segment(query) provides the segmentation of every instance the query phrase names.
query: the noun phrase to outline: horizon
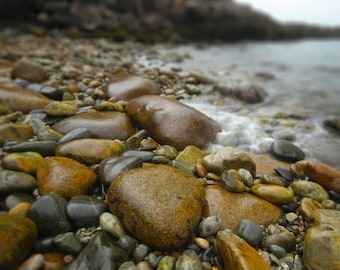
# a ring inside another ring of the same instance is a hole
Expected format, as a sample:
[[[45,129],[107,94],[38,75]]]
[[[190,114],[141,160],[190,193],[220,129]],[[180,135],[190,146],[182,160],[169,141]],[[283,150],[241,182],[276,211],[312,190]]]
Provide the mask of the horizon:
[[[235,0],[236,3],[249,5],[255,10],[266,13],[268,15],[273,19],[281,23],[299,23],[315,25],[325,27],[340,27],[340,15],[339,17],[340,4],[340,0],[274,0]]]

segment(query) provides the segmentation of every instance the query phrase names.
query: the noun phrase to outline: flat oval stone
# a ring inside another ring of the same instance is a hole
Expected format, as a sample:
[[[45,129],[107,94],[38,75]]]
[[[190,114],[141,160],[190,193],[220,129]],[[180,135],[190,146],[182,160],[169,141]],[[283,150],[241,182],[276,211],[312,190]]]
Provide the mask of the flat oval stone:
[[[291,190],[282,186],[265,184],[257,184],[251,187],[252,194],[253,193],[261,198],[273,203],[278,204],[288,204],[294,201],[294,192]]]
[[[11,73],[11,77],[14,78],[20,78],[30,82],[41,82],[48,79],[48,74],[44,69],[42,65],[29,59],[23,58],[18,61],[15,65]]]
[[[66,207],[67,201],[61,196],[56,193],[51,192],[43,196],[33,203],[30,207],[27,212],[27,217],[34,221],[37,226],[39,234],[42,236],[54,236],[58,234],[66,232],[71,231],[71,225],[66,215]]]
[[[72,158],[80,162],[88,164],[95,164],[100,162],[107,158],[120,155],[123,151],[122,143],[118,140],[87,138],[89,139],[84,139],[74,140],[61,145],[56,149],[56,156],[68,157]]]
[[[129,100],[139,96],[148,95],[157,95],[161,94],[159,87],[152,81],[148,79],[142,77],[134,76],[129,76],[121,77],[121,76],[111,80],[105,87],[104,90],[107,97],[114,97],[120,100]]]
[[[0,194],[7,194],[17,192],[23,192],[27,191],[30,192],[36,187],[37,181],[34,177],[29,174],[23,172],[19,172],[10,170],[0,170]]]
[[[86,246],[76,258],[75,260],[64,268],[66,270],[92,269],[118,269],[118,265],[124,262],[129,260],[127,253],[121,248],[113,244],[109,235],[102,231],[98,231],[88,244]]]
[[[257,251],[244,240],[236,235],[230,232],[224,231],[219,231],[217,234],[216,241],[217,251],[219,255],[222,259],[224,265],[231,269],[257,269],[270,270],[272,269],[268,263],[261,257]]]
[[[55,100],[59,100],[61,99],[63,95],[63,91],[61,89],[49,86],[44,85],[37,83],[30,83],[32,84],[28,84],[25,88],[39,93],[45,96]]]
[[[86,128],[77,128],[65,134],[59,141],[60,144],[63,144],[70,141],[78,139],[90,138],[93,137],[92,133]]]
[[[69,199],[77,195],[86,194],[89,190],[94,184],[96,180],[96,176],[94,172],[90,169],[84,165],[72,159],[64,157],[46,157],[43,161],[39,163],[37,170],[37,180],[39,191],[42,195],[48,194],[50,192],[55,192],[67,199]]]
[[[256,165],[252,159],[247,152],[240,150],[236,148],[227,146],[222,148],[215,152],[209,155],[205,156],[202,160],[202,164],[209,170],[215,173],[219,174],[223,171],[221,170],[238,169],[243,168],[247,170],[255,177],[256,171]]]
[[[221,230],[231,229],[235,232],[237,232],[239,225],[243,219],[249,219],[258,224],[266,226],[277,222],[281,217],[281,210],[276,206],[260,198],[248,193],[233,193],[227,191],[218,185],[208,185],[206,188],[206,199],[208,203],[208,213],[204,214],[207,216],[218,216],[221,220]]]
[[[291,169],[296,176],[307,176],[313,181],[321,185],[327,190],[331,190],[336,192],[340,194],[340,171],[324,164],[308,160],[302,160],[304,161],[299,161],[291,165]]]
[[[30,126],[26,124],[16,123],[7,123],[9,124],[4,124],[0,125],[0,145],[1,145],[8,140],[9,141],[22,141],[27,140],[33,137],[33,130]]]
[[[287,252],[289,252],[295,249],[296,241],[294,234],[286,230],[281,231],[281,232],[269,235],[266,236],[263,241],[264,246],[268,248],[272,245],[277,245],[284,248]]]
[[[203,219],[200,223],[198,229],[199,235],[202,237],[206,237],[214,235],[220,230],[221,226],[221,220],[219,217],[215,216],[210,216],[208,217]]]
[[[178,101],[168,98],[160,96],[145,95],[129,101],[126,107],[126,114],[130,117],[142,128],[146,130],[150,136],[163,145],[171,145],[177,148],[177,150],[181,150],[190,145],[194,145],[200,148],[203,148],[214,141],[216,133],[221,130],[217,123],[212,119],[198,111]]]
[[[50,101],[50,99],[42,95],[32,91],[24,89],[19,86],[15,84],[10,82],[10,83],[6,82],[0,84],[0,100],[6,100],[6,105],[14,111],[20,111],[24,113],[28,113],[35,109],[41,109],[45,107]]]
[[[197,257],[185,255],[181,255],[177,260],[175,264],[175,269],[182,270],[188,269],[203,270],[203,266],[201,262]]]
[[[0,237],[1,241],[0,250],[0,269],[17,269],[17,267],[28,255],[32,248],[37,238],[37,228],[33,221],[27,218],[19,217],[3,213],[0,213]]]
[[[112,214],[108,212],[105,212],[101,214],[99,219],[99,223],[102,229],[118,239],[125,235],[125,232],[123,227],[121,223],[117,217]]]
[[[14,152],[36,152],[42,155],[43,156],[55,156],[55,152],[56,148],[60,145],[57,142],[53,141],[26,141],[24,142],[7,143],[3,146],[3,150],[7,152],[13,153]]]
[[[276,157],[281,160],[287,161],[290,162],[294,162],[305,159],[305,155],[303,151],[291,142],[284,140],[275,140],[271,146],[271,153]]]
[[[51,101],[49,104],[44,107],[44,111],[47,115],[54,116],[71,116],[75,115],[78,111],[78,107],[74,104],[70,104],[66,102],[58,101]]]
[[[143,160],[136,157],[132,157],[120,156],[118,157],[108,158],[99,163],[98,174],[100,179],[103,184],[107,186],[120,174],[125,171],[142,166]]]
[[[36,172],[38,164],[39,161],[43,160],[43,158],[39,153],[33,152],[23,152],[21,153],[11,153],[7,154],[3,157],[1,165],[5,169],[19,171],[31,174]]]
[[[106,211],[107,205],[103,201],[87,195],[78,195],[72,197],[67,204],[66,208],[66,212],[68,217],[73,223],[77,228],[88,227],[98,226],[99,218],[102,213]]]
[[[238,235],[244,239],[245,240],[252,246],[255,247],[259,244],[262,239],[262,233],[263,229],[257,224],[254,222],[248,219],[243,219],[240,224],[238,231]]]
[[[144,168],[138,168],[130,170],[119,175],[111,184],[107,193],[107,199],[109,207],[112,213],[117,216],[125,228],[131,235],[152,247],[162,250],[173,250],[184,246],[190,238],[191,234],[196,228],[201,218],[204,202],[204,188],[197,179],[184,173],[179,170],[169,166],[163,165],[151,165]]]
[[[135,131],[132,124],[130,119],[124,113],[118,112],[98,112],[88,112],[69,117],[62,120],[53,125],[53,129],[64,134],[65,134],[77,128],[87,128],[94,137],[106,139],[117,139],[124,140],[131,136]]]
[[[17,204],[23,202],[27,202],[32,203],[36,200],[34,198],[31,194],[25,193],[13,193],[9,195],[4,199],[6,209],[8,209],[8,210],[15,206]]]
[[[328,194],[324,188],[320,185],[316,183],[310,181],[296,180],[298,181],[294,181],[291,187],[296,194],[302,197],[307,197],[315,200],[319,202],[320,202],[329,198]]]

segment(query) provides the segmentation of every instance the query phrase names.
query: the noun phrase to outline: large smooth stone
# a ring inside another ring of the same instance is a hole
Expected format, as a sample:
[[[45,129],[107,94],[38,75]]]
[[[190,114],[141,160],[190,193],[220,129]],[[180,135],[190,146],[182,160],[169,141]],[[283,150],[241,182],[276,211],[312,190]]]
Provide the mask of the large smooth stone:
[[[3,213],[0,213],[0,237],[1,241],[0,250],[0,269],[5,269],[12,270],[17,269],[18,264],[24,260],[29,253],[35,242],[37,237],[37,228],[35,224],[29,219]]]
[[[137,97],[129,102],[126,107],[126,112],[139,126],[147,131],[149,135],[160,143],[160,144],[171,145],[180,150],[184,149],[187,145],[194,145],[202,149],[215,140],[216,133],[220,131],[220,128],[216,122],[212,119],[198,111],[178,101],[169,98],[158,96],[147,95],[145,96]]]
[[[36,225],[38,229],[39,235],[44,236],[54,236],[58,234],[66,232],[71,231],[71,225],[66,215],[66,207],[67,201],[63,197],[56,193],[51,192],[43,196],[33,203],[29,208],[27,212],[27,217],[33,220]]]
[[[87,128],[94,137],[106,139],[117,139],[124,140],[131,136],[135,131],[129,118],[123,113],[114,111],[108,112],[98,112],[89,112],[83,113],[73,116],[66,118],[56,123],[52,128],[63,134],[65,134],[77,128]]]
[[[247,170],[255,177],[256,171],[256,165],[252,159],[247,152],[240,150],[236,148],[227,146],[222,148],[215,152],[209,155],[205,156],[202,160],[202,164],[209,170],[218,174],[220,174],[223,170],[238,169],[243,168]]]
[[[53,156],[55,153],[55,151],[59,144],[58,143],[54,141],[49,140],[47,141],[27,141],[11,143],[5,143],[3,147],[3,150],[7,152],[13,153],[14,152],[36,152],[42,155],[43,156]]]
[[[6,101],[6,105],[14,111],[20,111],[24,113],[27,113],[35,109],[41,109],[45,107],[50,101],[50,99],[42,95],[32,91],[24,89],[17,85],[11,82],[10,83],[6,82],[0,84],[0,100]]]
[[[61,157],[46,157],[43,161],[39,163],[37,170],[37,180],[39,191],[42,195],[44,195],[50,192],[55,192],[68,199],[76,195],[86,194],[89,190],[94,184],[96,180],[96,176],[94,172],[90,169],[84,165],[76,161],[69,158]]]
[[[336,169],[321,163],[316,162],[309,160],[303,160],[291,165],[291,169],[297,177],[307,176],[313,181],[319,184],[327,190],[331,190],[340,193],[340,171]]]
[[[126,77],[118,77],[112,80],[106,85],[104,90],[108,98],[109,97],[114,97],[120,100],[130,100],[136,97],[147,95],[156,95],[161,94],[159,87],[152,81],[148,79],[142,77],[132,76]]]
[[[288,141],[284,140],[275,140],[271,146],[270,152],[277,158],[281,160],[290,162],[294,162],[305,159],[305,155],[303,151],[298,147],[292,143]]]
[[[56,156],[70,157],[80,162],[88,164],[95,164],[100,162],[105,159],[110,157],[119,155],[123,152],[123,148],[122,144],[119,140],[101,139],[90,138],[86,139],[74,140],[61,145],[56,149]]]
[[[249,270],[253,269],[270,270],[272,269],[268,263],[261,257],[257,251],[244,240],[236,235],[230,232],[224,231],[219,231],[217,234],[216,241],[217,251],[219,255],[222,259],[224,265],[224,269],[237,270]]]
[[[17,192],[24,192],[26,191],[31,192],[36,186],[37,181],[34,177],[29,174],[23,172],[19,172],[10,170],[0,170],[0,195],[3,194],[7,194]]]
[[[190,176],[175,168],[164,165],[151,165],[144,168],[139,168],[133,169],[119,175],[111,184],[107,193],[107,200],[111,212],[119,218],[125,228],[136,238],[150,246],[162,250],[171,250],[181,248],[187,243],[195,230],[201,218],[203,207],[205,203],[204,196],[204,188],[196,178]]]
[[[301,180],[297,180],[292,183],[291,188],[293,189],[294,193],[302,197],[305,197],[313,199],[319,202],[321,202],[329,198],[329,196],[326,190],[320,185],[314,182],[310,181]]]
[[[208,211],[207,216],[218,216],[221,220],[221,230],[231,229],[236,233],[242,219],[248,219],[260,225],[268,226],[267,225],[276,223],[281,217],[281,210],[276,206],[260,198],[248,193],[233,193],[227,191],[218,185],[208,185],[206,188],[206,199],[208,203]]]
[[[27,140],[33,137],[33,130],[30,126],[26,124],[16,123],[7,123],[9,124],[4,124],[0,125],[0,145],[1,145],[8,140],[11,141],[22,141]]]
[[[339,250],[340,244],[340,212],[335,210],[329,210],[323,209],[314,211],[312,220],[313,220],[312,226],[308,228],[305,238],[303,256],[304,264],[314,270],[329,270],[340,269],[340,254]]]
[[[78,195],[71,198],[71,200],[67,203],[66,210],[67,215],[72,222],[74,223],[77,228],[87,227],[98,226],[99,220],[99,216],[107,209],[107,205],[103,201],[87,195]]]
[[[42,82],[48,79],[48,74],[46,70],[44,69],[42,65],[27,58],[23,58],[18,61],[15,65],[11,73],[11,77],[14,78],[20,78],[25,80],[29,82]]]
[[[109,235],[102,231],[98,231],[95,235],[82,251],[72,263],[68,265],[63,269],[68,270],[97,270],[118,269],[118,265],[129,259],[128,254],[121,248],[113,244],[111,239]]]

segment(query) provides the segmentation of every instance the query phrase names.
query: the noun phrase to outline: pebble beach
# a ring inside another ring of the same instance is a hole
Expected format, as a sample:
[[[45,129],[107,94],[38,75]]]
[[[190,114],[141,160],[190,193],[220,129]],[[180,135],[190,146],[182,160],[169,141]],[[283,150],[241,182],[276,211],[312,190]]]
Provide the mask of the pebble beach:
[[[228,95],[228,105],[242,104],[244,109],[235,111],[240,117],[246,115],[249,103],[260,108],[267,95],[265,89],[253,84],[241,85],[236,81],[219,82],[210,74],[180,68],[183,60],[195,57],[187,53],[164,53],[164,48],[133,42],[117,42],[104,38],[71,38],[64,36],[38,36],[30,34],[11,35],[0,32],[0,238],[0,269],[73,269],[164,270],[293,269],[331,270],[340,269],[340,167],[336,154],[332,153],[330,159],[314,158],[307,148],[295,143],[291,128],[305,120],[304,114],[260,116],[264,129],[276,121],[268,139],[255,149],[232,143],[226,136],[226,127],[212,113],[208,114],[193,105],[197,100],[217,104]],[[332,130],[331,137],[338,141],[339,121],[333,118],[324,121]],[[267,80],[272,79],[270,73],[262,73],[257,76]],[[309,132],[311,125],[300,124],[300,129]]]

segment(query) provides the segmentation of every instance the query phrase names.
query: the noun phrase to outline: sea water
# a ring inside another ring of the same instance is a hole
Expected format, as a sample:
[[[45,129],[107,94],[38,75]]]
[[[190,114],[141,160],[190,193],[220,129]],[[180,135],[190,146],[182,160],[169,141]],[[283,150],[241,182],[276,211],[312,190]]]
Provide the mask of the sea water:
[[[229,44],[209,45],[186,45],[167,48],[167,47],[156,48],[162,51],[168,67],[191,73],[196,72],[213,79],[217,82],[237,76],[251,80],[264,89],[267,94],[263,101],[255,104],[249,104],[227,97],[213,93],[210,88],[203,88],[203,94],[189,99],[181,100],[186,104],[206,114],[218,122],[222,128],[222,132],[218,134],[215,142],[210,147],[214,149],[228,145],[259,153],[268,152],[271,144],[274,140],[277,133],[286,133],[296,145],[302,148],[310,159],[318,155],[309,151],[310,145],[306,144],[314,140],[316,144],[322,140],[324,151],[333,151],[331,158],[332,164],[340,164],[340,141],[338,135],[326,129],[324,125],[324,120],[330,117],[340,118],[340,39],[324,39],[322,40],[301,40],[278,42],[246,42]],[[183,56],[179,61],[165,57],[173,54]],[[332,147],[327,146],[329,142],[324,139],[332,141]]]

